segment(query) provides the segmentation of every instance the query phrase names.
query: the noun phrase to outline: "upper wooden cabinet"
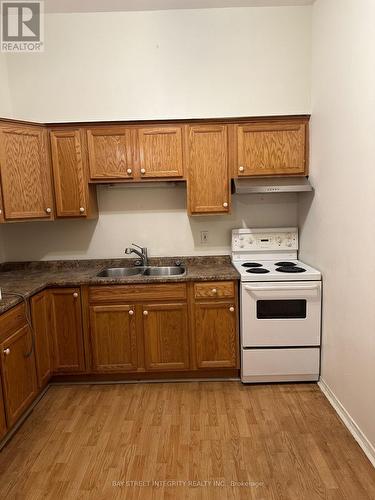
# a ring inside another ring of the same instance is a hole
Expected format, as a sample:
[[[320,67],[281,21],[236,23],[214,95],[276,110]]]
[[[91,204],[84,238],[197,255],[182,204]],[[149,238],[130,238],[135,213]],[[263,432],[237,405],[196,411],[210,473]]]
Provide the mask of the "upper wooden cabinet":
[[[91,128],[87,130],[89,164],[90,178],[94,180],[109,180],[131,178],[134,176],[133,154],[132,150],[134,146],[134,130],[120,126],[108,126],[102,127]]]
[[[183,163],[183,138],[182,127],[150,127],[139,129],[140,167],[140,175],[144,178],[151,177],[155,178],[172,177],[182,177],[184,172]]]
[[[201,125],[189,127],[187,144],[188,152],[188,205],[190,214],[228,213],[230,209],[230,181],[228,167],[228,131],[226,125],[210,125],[208,126]]]
[[[43,127],[37,126],[11,125],[5,124],[0,126],[0,163],[4,218],[8,220],[41,219],[53,219],[53,200],[50,171],[48,159],[47,132]]]
[[[234,175],[243,176],[295,175],[307,175],[307,144],[306,135],[307,121],[283,121],[275,122],[265,122],[242,124],[236,126],[237,134],[237,169]]]
[[[84,153],[84,137],[80,129],[63,129],[50,131],[52,164],[56,202],[56,213],[58,217],[93,217],[97,215],[97,206],[95,188],[93,185],[89,186],[88,181],[86,156]]]

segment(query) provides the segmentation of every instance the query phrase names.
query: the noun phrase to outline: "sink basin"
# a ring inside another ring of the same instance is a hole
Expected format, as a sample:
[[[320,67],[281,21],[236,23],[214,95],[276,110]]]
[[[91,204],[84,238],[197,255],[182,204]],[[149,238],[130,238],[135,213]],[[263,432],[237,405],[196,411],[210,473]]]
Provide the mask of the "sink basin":
[[[124,277],[140,275],[144,272],[144,268],[129,267],[125,268],[119,268],[121,267],[117,268],[109,268],[102,270],[99,274],[98,272],[97,277]]]
[[[186,272],[184,267],[174,266],[168,266],[164,267],[160,266],[155,266],[153,267],[148,267],[144,270],[143,275],[146,276],[175,276],[182,275]]]
[[[141,276],[139,275],[148,276],[180,276],[184,274],[186,270],[185,267],[173,266],[153,266],[149,267],[129,267],[107,268],[98,273],[97,277],[110,277],[116,278],[136,276]]]

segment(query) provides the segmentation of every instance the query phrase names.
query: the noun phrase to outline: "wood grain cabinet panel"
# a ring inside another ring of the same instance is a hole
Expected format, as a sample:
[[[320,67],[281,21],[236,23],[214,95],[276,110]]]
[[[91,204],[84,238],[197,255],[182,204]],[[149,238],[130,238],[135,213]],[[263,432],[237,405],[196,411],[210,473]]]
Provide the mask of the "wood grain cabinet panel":
[[[53,358],[53,373],[80,372],[85,371],[85,362],[81,307],[80,292],[79,288],[58,288],[49,290],[50,301],[49,302],[50,313],[49,311],[51,333],[53,340],[52,350]]]
[[[198,368],[235,368],[237,365],[237,354],[238,350],[237,319],[236,308],[234,302],[216,302],[197,302],[194,307],[195,313],[194,323],[196,352],[196,360]]]
[[[104,372],[113,372],[136,371],[138,363],[137,360],[137,343],[135,310],[134,306],[126,305],[96,305],[90,307],[91,342],[92,346],[92,365],[93,371]]]
[[[4,397],[8,426],[11,427],[31,404],[36,395],[37,387],[35,361],[31,332],[29,326],[25,325],[2,343],[0,348],[2,357],[1,368],[3,381]]]
[[[31,302],[31,310],[34,334],[36,364],[38,387],[41,388],[47,385],[52,373],[51,345],[49,328],[48,311],[48,292],[44,291],[32,297]]]
[[[129,128],[119,126],[115,127],[104,127],[92,128],[87,130],[87,137],[90,178],[93,180],[104,180],[132,178],[134,174],[133,158],[134,140],[132,132]]]
[[[147,178],[148,177],[160,178],[171,177],[183,177],[183,154],[182,127],[149,127],[139,129],[140,167],[140,171],[141,177]]]
[[[173,304],[143,304],[143,323],[145,350],[145,360],[146,370],[152,371],[159,370],[165,371],[172,370],[183,370],[188,369],[190,365],[189,356],[189,343],[187,309],[187,305],[183,303],[177,303]]]
[[[195,298],[202,298],[206,299],[210,298],[214,299],[223,298],[229,298],[235,296],[235,287],[233,281],[221,282],[217,282],[197,283],[194,284],[194,294]]]
[[[228,167],[228,133],[226,125],[214,125],[208,126],[200,125],[189,127],[188,132],[188,205],[190,214],[206,214],[227,213],[230,209],[230,181]]]
[[[56,204],[56,212],[58,217],[81,217],[85,218],[97,215],[97,206],[96,201],[95,186],[89,186],[82,144],[83,140],[81,129],[64,129],[62,130],[51,130],[50,135],[52,162]]]
[[[5,414],[5,405],[1,384],[0,385],[0,440],[3,438],[7,431],[7,426]]]
[[[296,122],[271,122],[269,123],[257,123],[241,125],[237,126],[238,163],[237,168],[237,172],[238,176],[294,175],[307,175],[306,123]]]
[[[51,219],[53,215],[53,201],[51,180],[46,141],[46,131],[43,127],[33,126],[20,126],[2,125],[0,129],[0,155],[1,177],[4,217],[6,220],[33,219]]]

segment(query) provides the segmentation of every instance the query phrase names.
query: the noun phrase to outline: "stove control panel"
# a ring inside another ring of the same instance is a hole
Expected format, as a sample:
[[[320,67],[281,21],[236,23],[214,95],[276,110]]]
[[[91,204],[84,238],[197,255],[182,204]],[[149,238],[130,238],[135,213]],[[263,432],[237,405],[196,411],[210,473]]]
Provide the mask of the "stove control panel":
[[[275,229],[237,229],[232,231],[232,252],[245,252],[243,253],[274,251],[282,250],[289,251],[294,251],[298,250],[298,230],[295,228],[277,228]]]

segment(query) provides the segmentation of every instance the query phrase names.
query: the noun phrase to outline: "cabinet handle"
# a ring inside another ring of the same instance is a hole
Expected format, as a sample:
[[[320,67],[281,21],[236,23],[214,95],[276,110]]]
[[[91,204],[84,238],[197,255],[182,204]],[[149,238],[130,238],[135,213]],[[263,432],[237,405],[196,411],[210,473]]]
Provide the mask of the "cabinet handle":
[[[78,298],[78,293],[76,292],[74,292],[73,295],[74,298]]]
[[[132,174],[132,169],[130,168],[127,169],[127,173],[128,175]]]
[[[224,202],[223,205],[224,208],[227,208],[228,207],[228,203],[226,202]]]
[[[217,289],[215,288],[213,288],[212,291],[213,294],[216,294],[217,293]]]
[[[2,209],[0,209],[0,216],[2,213]]]
[[[242,166],[240,166],[239,169],[240,172],[244,172],[244,167]]]
[[[10,348],[7,348],[3,350],[4,355],[7,355],[5,356],[9,355],[11,351],[10,352]]]
[[[140,172],[142,173],[140,174],[145,174],[146,172],[147,171],[143,168],[141,168]]]
[[[144,316],[147,316],[148,315],[148,311],[146,310],[144,310],[143,313]]]
[[[47,212],[45,213],[51,214],[52,213],[52,209],[48,207],[48,209],[47,207],[45,211]]]
[[[133,310],[130,310],[128,311],[129,315],[132,315],[130,316],[134,315],[134,311]]]
[[[236,311],[235,310],[235,309],[232,305],[230,308],[229,306],[229,311],[232,312]]]
[[[79,209],[80,213],[84,213],[85,212],[85,208],[84,207],[80,207]]]

